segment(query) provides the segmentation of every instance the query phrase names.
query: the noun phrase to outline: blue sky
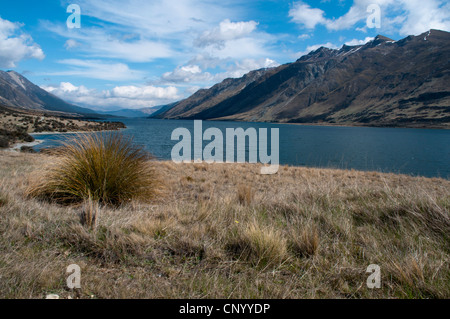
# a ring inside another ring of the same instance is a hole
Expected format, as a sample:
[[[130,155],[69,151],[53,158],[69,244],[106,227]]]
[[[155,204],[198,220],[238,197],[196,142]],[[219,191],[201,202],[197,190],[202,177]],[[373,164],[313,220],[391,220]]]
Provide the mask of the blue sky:
[[[35,1],[16,0],[0,2],[0,70],[16,70],[38,85],[70,102],[100,110],[112,110],[122,108],[139,108],[165,104],[187,97],[200,88],[208,87],[228,77],[239,77],[252,70],[295,61],[302,55],[320,47],[340,48],[344,44],[357,45],[369,41],[379,33],[397,40],[411,34],[418,35],[432,28],[450,31],[450,4],[445,0],[351,0],[293,1],[271,0],[262,1],[158,0],[55,0]],[[81,28],[69,29],[66,23],[68,17],[67,8],[70,4],[78,4],[81,10]],[[374,4],[380,7],[380,27],[368,27],[367,18],[372,14],[366,10]]]

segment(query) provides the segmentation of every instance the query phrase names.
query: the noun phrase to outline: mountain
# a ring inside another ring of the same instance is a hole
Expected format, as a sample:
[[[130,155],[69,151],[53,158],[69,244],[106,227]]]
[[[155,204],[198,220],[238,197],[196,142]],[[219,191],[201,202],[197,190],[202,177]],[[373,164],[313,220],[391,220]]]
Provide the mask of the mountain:
[[[158,112],[164,106],[154,106],[156,107],[152,107],[137,109],[122,109],[115,111],[104,111],[98,113],[100,113],[119,117],[136,118],[145,118]]]
[[[0,104],[14,108],[18,110],[25,111],[54,112],[58,112],[83,115],[95,115],[96,113],[88,108],[84,108],[73,105],[66,102],[52,94],[40,88],[18,73],[13,71],[3,72],[5,71],[0,71]]]
[[[179,102],[176,102],[165,105],[159,106],[157,107],[160,109],[156,111],[152,114],[151,114],[150,118],[157,118],[158,115],[163,113],[173,108]]]
[[[409,36],[397,42],[380,35],[365,45],[351,46],[344,45],[340,50],[329,49],[323,47],[300,58],[296,62],[269,69],[253,71],[238,79],[227,79],[209,89],[200,90],[190,97],[177,103],[170,109],[157,114],[155,118],[180,119],[228,120],[270,122],[301,123],[324,123],[350,125],[428,127],[450,125],[450,33],[445,31],[431,30],[419,36]]]

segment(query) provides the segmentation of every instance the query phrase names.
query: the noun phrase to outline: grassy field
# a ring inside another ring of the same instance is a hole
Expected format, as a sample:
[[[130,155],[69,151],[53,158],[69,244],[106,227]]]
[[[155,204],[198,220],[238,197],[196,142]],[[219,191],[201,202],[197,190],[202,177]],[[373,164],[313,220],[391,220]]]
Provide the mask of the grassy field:
[[[450,181],[371,172],[282,167],[277,175],[263,176],[259,174],[260,165],[244,164],[175,164],[171,162],[153,162],[161,184],[162,195],[149,204],[132,201],[118,208],[98,207],[98,218],[95,227],[83,226],[79,219],[83,206],[65,207],[31,198],[27,194],[32,181],[42,175],[56,159],[48,155],[0,152],[0,298],[43,298],[52,292],[66,298],[288,298],[450,298]],[[66,267],[77,263],[81,268],[81,289],[72,291],[66,288]],[[382,289],[369,289],[365,283],[369,275],[366,270],[371,263],[381,267]]]

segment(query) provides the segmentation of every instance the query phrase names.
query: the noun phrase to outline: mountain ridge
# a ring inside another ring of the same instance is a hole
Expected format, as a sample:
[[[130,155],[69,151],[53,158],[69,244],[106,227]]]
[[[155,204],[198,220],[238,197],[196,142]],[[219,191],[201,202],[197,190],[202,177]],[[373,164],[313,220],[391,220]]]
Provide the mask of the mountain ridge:
[[[90,109],[77,106],[66,102],[60,98],[48,92],[36,85],[20,74],[14,71],[0,71],[0,104],[21,111],[32,111],[56,113],[63,113],[67,115],[81,115],[83,116],[98,115],[96,112]]]
[[[380,35],[364,45],[349,46],[345,45],[340,49],[330,49],[322,47],[301,57],[297,61],[274,68],[253,71],[238,79],[227,79],[209,89],[199,91],[190,97],[177,103],[171,109],[156,115],[156,118],[179,119],[226,120],[243,121],[351,125],[424,127],[447,126],[450,122],[450,92],[448,88],[450,81],[450,33],[438,30],[430,30],[418,36],[409,36],[398,41]]]

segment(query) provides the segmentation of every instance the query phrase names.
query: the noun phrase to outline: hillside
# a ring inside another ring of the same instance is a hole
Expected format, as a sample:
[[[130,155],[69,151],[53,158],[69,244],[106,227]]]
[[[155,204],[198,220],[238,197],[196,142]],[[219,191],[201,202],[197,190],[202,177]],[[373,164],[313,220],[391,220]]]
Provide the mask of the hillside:
[[[24,111],[57,112],[74,115],[95,115],[96,113],[89,109],[76,106],[68,103],[35,85],[23,76],[14,71],[7,71],[9,72],[0,71],[0,104],[11,107],[17,110]]]
[[[302,57],[293,63],[270,69],[264,69],[251,72],[239,79],[227,79],[209,89],[199,91],[190,97],[178,103],[170,110],[157,114],[156,118],[180,119],[228,120],[293,123],[322,123],[351,125],[426,127],[450,127],[450,91],[448,85],[450,81],[450,33],[443,31],[431,30],[419,36],[409,36],[397,42],[383,36],[378,36],[372,41],[364,45],[356,46],[344,46],[338,50],[328,49],[323,47]]]

